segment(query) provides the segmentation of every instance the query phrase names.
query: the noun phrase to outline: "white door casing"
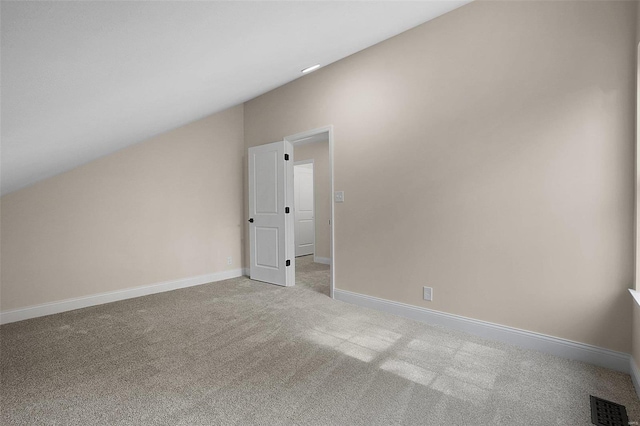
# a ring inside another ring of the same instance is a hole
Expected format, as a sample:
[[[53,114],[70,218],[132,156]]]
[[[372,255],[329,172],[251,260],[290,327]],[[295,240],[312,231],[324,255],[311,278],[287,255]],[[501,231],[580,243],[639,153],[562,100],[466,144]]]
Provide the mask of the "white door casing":
[[[335,193],[334,166],[334,132],[332,124],[322,127],[306,131],[285,137],[285,141],[291,142],[293,145],[298,146],[322,140],[323,141],[328,139],[329,149],[329,170],[331,201],[330,238],[330,297],[334,299],[334,290],[336,286],[336,265],[338,262],[335,252],[335,203],[333,194]],[[291,188],[293,193],[293,184]]]
[[[315,230],[314,207],[314,175],[313,162],[309,163],[303,164],[298,163],[294,164],[295,218],[295,255],[300,256],[314,254],[315,250]]]
[[[250,250],[250,275],[251,279],[284,286],[293,285],[295,281],[294,232],[294,223],[291,205],[293,198],[293,185],[287,185],[293,178],[293,148],[290,142],[282,141],[250,148],[248,153],[249,185],[249,228]],[[285,213],[285,207],[289,207],[290,214]],[[285,160],[285,154],[290,160]]]

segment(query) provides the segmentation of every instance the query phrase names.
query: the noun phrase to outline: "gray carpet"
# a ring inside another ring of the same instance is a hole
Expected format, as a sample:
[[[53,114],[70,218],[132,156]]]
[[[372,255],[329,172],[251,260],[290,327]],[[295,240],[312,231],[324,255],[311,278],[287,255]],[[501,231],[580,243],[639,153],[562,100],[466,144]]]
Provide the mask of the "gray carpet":
[[[298,260],[297,287],[284,288],[239,278],[0,326],[1,348],[1,424],[9,425],[400,425],[589,425],[589,393],[626,405],[632,420],[640,420],[640,406],[628,375],[521,349],[328,299],[328,266],[314,264],[307,258]]]

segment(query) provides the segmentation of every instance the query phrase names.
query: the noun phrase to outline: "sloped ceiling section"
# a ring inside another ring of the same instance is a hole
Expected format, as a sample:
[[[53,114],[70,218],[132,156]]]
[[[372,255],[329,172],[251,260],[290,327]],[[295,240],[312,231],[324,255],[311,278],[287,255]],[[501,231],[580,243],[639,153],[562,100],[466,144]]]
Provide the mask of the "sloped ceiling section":
[[[401,2],[177,2],[1,2],[1,192],[6,194],[163,132],[248,100],[302,76],[300,70],[315,63],[329,64],[463,5],[469,1]]]

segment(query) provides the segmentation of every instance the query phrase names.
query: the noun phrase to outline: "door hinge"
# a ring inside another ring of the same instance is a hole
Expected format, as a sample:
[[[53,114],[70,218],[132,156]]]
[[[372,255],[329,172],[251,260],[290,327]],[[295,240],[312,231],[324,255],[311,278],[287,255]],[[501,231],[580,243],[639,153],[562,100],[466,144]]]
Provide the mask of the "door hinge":
[[[290,260],[286,260],[286,265],[287,267],[290,266],[291,262]]]
[[[285,161],[289,161],[289,154],[284,154],[284,157]]]
[[[285,214],[289,214],[290,213],[290,209],[289,207],[285,207]]]

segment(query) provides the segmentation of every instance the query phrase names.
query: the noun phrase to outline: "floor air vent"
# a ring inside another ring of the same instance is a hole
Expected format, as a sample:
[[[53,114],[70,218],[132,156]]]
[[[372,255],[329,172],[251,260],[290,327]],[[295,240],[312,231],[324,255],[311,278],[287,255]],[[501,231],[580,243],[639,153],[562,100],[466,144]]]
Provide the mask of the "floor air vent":
[[[592,396],[590,396],[591,406],[591,416],[592,424],[600,426],[628,426],[628,417],[626,412],[626,408],[622,405],[609,401]]]

